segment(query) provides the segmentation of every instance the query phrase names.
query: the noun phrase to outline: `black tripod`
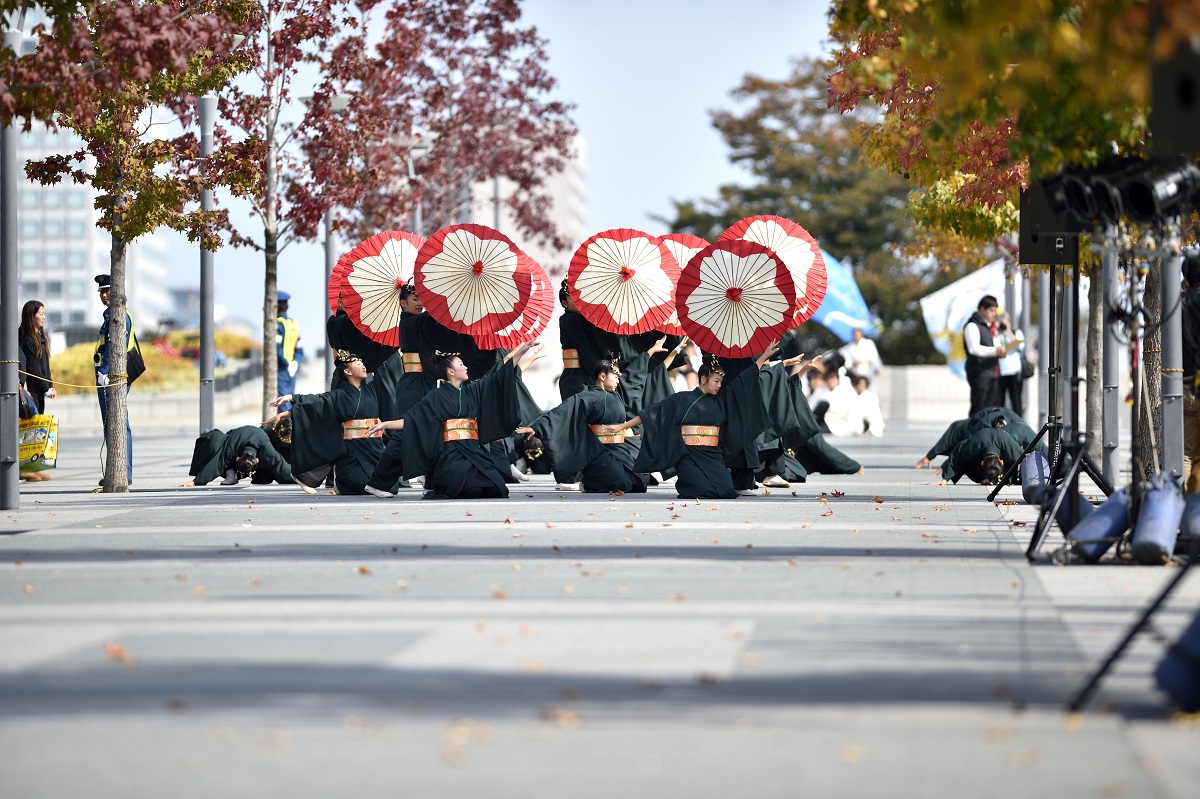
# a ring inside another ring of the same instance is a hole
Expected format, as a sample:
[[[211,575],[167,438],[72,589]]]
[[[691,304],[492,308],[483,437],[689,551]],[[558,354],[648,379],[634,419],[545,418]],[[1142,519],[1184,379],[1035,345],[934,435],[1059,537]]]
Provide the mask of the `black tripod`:
[[[1053,332],[1057,328],[1056,308],[1058,276],[1057,266],[1051,269],[1050,316],[1049,344],[1048,387],[1048,417],[1035,437],[1006,471],[995,488],[988,496],[988,501],[993,501],[1003,486],[1014,483],[1023,461],[1044,436],[1048,437],[1051,470],[1050,483],[1058,488],[1043,503],[1026,555],[1031,561],[1035,558],[1064,500],[1077,494],[1079,473],[1084,471],[1107,496],[1114,491],[1086,453],[1086,434],[1079,426],[1079,386],[1083,379],[1078,374],[1079,344],[1077,331],[1071,330],[1071,368],[1070,375],[1072,411],[1070,432],[1066,436],[1063,417],[1059,412],[1059,377],[1062,372]],[[1072,262],[1072,288],[1071,299],[1074,318],[1079,319],[1079,265],[1077,255]],[[1069,510],[1071,526],[1078,522],[1078,508],[1072,499]]]

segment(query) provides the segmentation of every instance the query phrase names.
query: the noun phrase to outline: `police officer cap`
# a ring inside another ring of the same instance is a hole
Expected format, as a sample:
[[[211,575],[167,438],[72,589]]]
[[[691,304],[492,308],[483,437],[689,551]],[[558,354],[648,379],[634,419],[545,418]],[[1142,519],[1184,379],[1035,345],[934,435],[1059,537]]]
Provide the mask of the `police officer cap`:
[[[109,274],[101,274],[95,276],[94,279],[98,286],[98,290],[102,290],[109,289],[111,284],[111,278]]]
[[[290,302],[290,294],[284,291],[277,291],[277,302]]]

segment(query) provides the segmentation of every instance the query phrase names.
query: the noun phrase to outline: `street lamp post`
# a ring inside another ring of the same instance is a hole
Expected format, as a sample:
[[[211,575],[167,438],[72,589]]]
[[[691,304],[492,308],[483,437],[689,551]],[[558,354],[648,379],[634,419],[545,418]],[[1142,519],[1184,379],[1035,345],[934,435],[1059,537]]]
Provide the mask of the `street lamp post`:
[[[324,237],[325,284],[327,293],[337,258],[333,243],[333,207],[331,203],[326,208],[323,219]],[[325,385],[331,386],[334,372],[334,351],[327,340],[324,352]],[[334,95],[329,98],[330,111],[334,113],[342,113],[348,109],[352,98],[347,95]],[[311,103],[313,96],[302,98],[305,103]]]
[[[200,257],[200,404],[199,432],[203,434],[214,428],[214,392],[215,386],[214,359],[215,355],[213,251],[201,246]],[[201,156],[206,160],[213,154],[213,131],[215,120],[217,98],[209,93],[199,99],[199,119],[201,131]],[[205,188],[201,194],[201,208],[205,213],[213,210],[214,202],[212,188]]]
[[[9,124],[0,128],[0,509],[13,510],[20,508],[19,480],[20,468],[19,456],[18,391],[20,380],[18,372],[18,327],[17,202],[18,169],[16,148],[18,132]],[[24,19],[24,12],[20,13],[16,30],[6,27],[3,33],[3,46],[19,57],[23,54],[22,47],[25,37],[20,29]]]

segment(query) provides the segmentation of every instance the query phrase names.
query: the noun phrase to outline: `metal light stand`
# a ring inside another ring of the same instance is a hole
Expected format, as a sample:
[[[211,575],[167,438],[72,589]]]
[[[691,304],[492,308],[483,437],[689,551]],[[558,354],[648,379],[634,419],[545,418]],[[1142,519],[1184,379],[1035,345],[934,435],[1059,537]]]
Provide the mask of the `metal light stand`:
[[[1051,471],[1051,484],[1059,486],[1051,502],[1044,502],[1032,537],[1026,551],[1026,556],[1031,562],[1035,559],[1064,500],[1070,499],[1069,520],[1071,527],[1078,523],[1078,506],[1074,499],[1078,492],[1079,472],[1084,471],[1106,495],[1112,495],[1113,489],[1086,455],[1086,431],[1080,426],[1080,405],[1079,388],[1084,379],[1078,374],[1079,352],[1079,332],[1071,329],[1071,355],[1070,384],[1072,413],[1070,430],[1064,450],[1059,456]],[[1071,299],[1074,318],[1079,319],[1079,287],[1080,275],[1078,257],[1072,265],[1072,286]],[[1063,470],[1067,453],[1072,461],[1063,475]]]

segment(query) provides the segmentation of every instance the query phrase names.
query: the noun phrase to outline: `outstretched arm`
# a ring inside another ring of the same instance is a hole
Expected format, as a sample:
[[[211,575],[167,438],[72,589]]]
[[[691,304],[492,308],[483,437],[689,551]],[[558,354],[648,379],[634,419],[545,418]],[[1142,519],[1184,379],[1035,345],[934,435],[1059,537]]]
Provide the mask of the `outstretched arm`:
[[[403,430],[404,426],[404,418],[399,419],[377,422],[368,429],[367,437],[374,437],[380,435],[386,430]]]
[[[641,425],[642,421],[640,416],[635,416],[621,424],[605,425],[601,425],[600,430],[605,434],[614,434]]]

